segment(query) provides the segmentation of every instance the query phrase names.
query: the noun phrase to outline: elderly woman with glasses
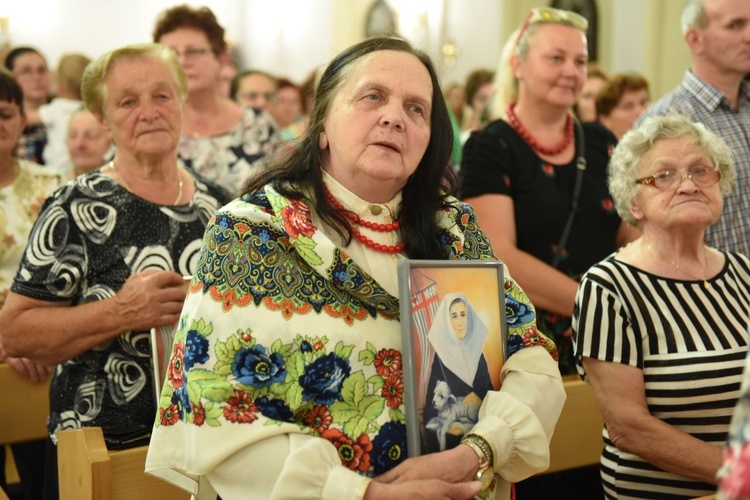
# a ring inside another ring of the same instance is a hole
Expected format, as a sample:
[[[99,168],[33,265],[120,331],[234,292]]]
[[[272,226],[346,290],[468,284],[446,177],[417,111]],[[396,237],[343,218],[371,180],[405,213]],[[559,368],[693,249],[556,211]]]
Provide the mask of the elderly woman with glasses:
[[[271,115],[258,109],[244,108],[224,95],[220,89],[222,84],[221,70],[229,61],[228,47],[224,37],[224,30],[208,7],[195,8],[185,5],[179,5],[162,12],[153,31],[153,41],[170,47],[178,55],[188,79],[188,93],[184,108],[181,137],[178,152],[180,158],[186,167],[232,192],[240,191],[249,176],[267,155],[272,152],[277,141],[277,131]]]
[[[537,309],[539,329],[554,338],[559,350],[561,374],[575,374],[570,324],[578,281],[584,272],[634,236],[617,214],[606,184],[606,166],[617,139],[598,122],[577,126],[571,111],[585,85],[587,64],[586,19],[572,12],[548,8],[534,8],[525,22],[508,40],[497,73],[499,77],[492,112],[495,120],[467,141],[460,170],[462,199],[472,205],[498,256],[509,266]]]
[[[647,118],[639,128],[626,134],[614,152],[610,165],[609,182],[618,212],[625,221],[642,231],[641,237],[591,268],[580,283],[573,322],[578,371],[592,386],[605,421],[601,474],[608,498],[700,497],[715,491],[716,473],[722,463],[721,447],[726,438],[732,412],[738,396],[747,346],[747,326],[750,313],[750,258],[704,245],[704,230],[719,218],[723,205],[722,196],[730,190],[736,177],[729,148],[703,126],[681,116]]]

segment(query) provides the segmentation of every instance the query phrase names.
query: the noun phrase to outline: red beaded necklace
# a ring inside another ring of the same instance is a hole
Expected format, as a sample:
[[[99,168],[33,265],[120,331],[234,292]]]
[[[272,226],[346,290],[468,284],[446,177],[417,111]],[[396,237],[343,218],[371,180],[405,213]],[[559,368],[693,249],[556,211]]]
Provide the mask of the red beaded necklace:
[[[531,135],[528,131],[520,122],[514,111],[515,101],[507,107],[506,113],[508,117],[508,121],[511,125],[534,150],[542,154],[549,156],[554,156],[562,152],[571,142],[574,136],[574,123],[570,114],[568,113],[565,128],[565,134],[561,142],[553,148],[547,148],[539,144]]]
[[[325,189],[325,194],[330,203],[337,209],[341,211],[354,225],[360,225],[377,232],[390,232],[398,230],[400,226],[398,219],[391,223],[386,224],[376,223],[362,219],[354,213],[346,209],[332,194],[328,189]],[[386,245],[378,243],[360,233],[356,228],[352,226],[351,230],[354,237],[367,247],[377,251],[390,254],[401,253],[404,249],[404,244],[400,243],[393,245]]]

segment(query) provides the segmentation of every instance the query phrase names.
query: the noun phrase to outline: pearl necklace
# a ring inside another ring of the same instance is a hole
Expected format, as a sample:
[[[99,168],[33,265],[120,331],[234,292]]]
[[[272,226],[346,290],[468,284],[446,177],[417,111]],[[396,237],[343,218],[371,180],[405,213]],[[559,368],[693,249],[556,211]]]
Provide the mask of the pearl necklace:
[[[659,253],[643,238],[641,239],[642,245],[649,249],[656,257],[662,260],[669,260],[670,264],[678,271],[685,275],[689,276],[693,280],[698,281],[702,280],[704,288],[707,290],[712,287],[708,281],[708,249],[704,246],[704,274],[703,278],[699,278],[688,272],[672,259],[666,259]]]
[[[400,226],[398,218],[392,223],[384,224],[376,223],[362,219],[359,216],[348,210],[332,195],[329,190],[324,188],[327,199],[334,207],[342,212],[353,224],[360,225],[377,232],[390,232],[398,230]],[[371,239],[361,234],[355,227],[351,227],[352,235],[367,247],[380,252],[392,254],[404,252],[404,244],[400,243],[393,245],[386,245],[378,243]]]
[[[115,167],[114,160],[111,160],[108,165],[115,175],[121,182],[126,189],[132,193],[135,193],[130,187],[124,178],[117,170]],[[180,201],[182,197],[183,193],[183,180],[178,167],[177,173],[178,175],[178,194],[176,200],[171,204],[176,206]]]
[[[554,156],[562,152],[571,142],[574,136],[574,123],[570,114],[567,115],[565,130],[565,134],[561,142],[557,145],[551,148],[547,148],[539,144],[537,140],[532,137],[530,133],[521,123],[514,111],[516,103],[514,102],[509,105],[506,110],[507,117],[510,124],[529,145],[536,151],[544,155],[550,156]]]

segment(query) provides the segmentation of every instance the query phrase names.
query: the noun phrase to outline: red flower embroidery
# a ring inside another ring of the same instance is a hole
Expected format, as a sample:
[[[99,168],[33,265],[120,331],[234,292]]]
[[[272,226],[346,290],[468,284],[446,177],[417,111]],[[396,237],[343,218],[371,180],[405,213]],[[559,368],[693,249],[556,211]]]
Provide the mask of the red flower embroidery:
[[[168,369],[167,376],[173,388],[178,389],[183,385],[184,377],[183,367],[184,351],[184,342],[180,341],[174,344],[173,352]]]
[[[401,404],[403,400],[403,383],[400,372],[389,376],[385,381],[381,391],[381,396],[386,399],[386,404],[391,408],[398,408]]]
[[[401,371],[402,363],[402,356],[397,350],[391,349],[381,349],[376,355],[374,359],[374,365],[378,374],[379,375],[385,377],[391,374]]]
[[[291,238],[298,238],[300,234],[311,238],[314,233],[316,228],[312,225],[310,218],[310,212],[307,206],[299,200],[290,200],[291,205],[283,208],[281,212],[281,216],[284,221],[285,229]]]
[[[555,170],[553,166],[549,164],[543,164],[542,166],[542,170],[545,175],[550,176],[554,176],[555,174]]]
[[[161,425],[168,426],[176,424],[179,419],[179,412],[178,408],[176,404],[171,404],[165,408],[160,408],[160,419]]]
[[[205,409],[201,403],[197,405],[191,403],[193,418],[193,423],[198,426],[204,425],[205,420]]]
[[[320,435],[328,429],[332,421],[332,417],[330,412],[326,406],[320,405],[316,405],[308,412],[303,421],[305,425],[314,429]]]
[[[323,345],[322,341],[318,341],[313,345],[313,349],[316,351],[318,351],[324,348],[324,343]]]
[[[355,443],[338,429],[330,429],[321,434],[321,437],[329,440],[337,448],[339,456],[343,465],[354,471],[366,472],[370,467],[370,457],[369,453],[372,449],[372,444],[367,434],[362,434]]]
[[[605,198],[602,202],[602,208],[606,211],[611,211],[614,207],[614,203],[612,199],[610,198]]]
[[[540,336],[539,335],[535,327],[533,327],[525,333],[523,337],[523,345],[526,347],[537,345],[545,345],[548,343],[547,340]]]
[[[236,423],[251,423],[258,419],[257,415],[258,409],[251,398],[243,391],[235,389],[235,396],[228,398],[226,406],[223,407],[224,416],[228,421]]]

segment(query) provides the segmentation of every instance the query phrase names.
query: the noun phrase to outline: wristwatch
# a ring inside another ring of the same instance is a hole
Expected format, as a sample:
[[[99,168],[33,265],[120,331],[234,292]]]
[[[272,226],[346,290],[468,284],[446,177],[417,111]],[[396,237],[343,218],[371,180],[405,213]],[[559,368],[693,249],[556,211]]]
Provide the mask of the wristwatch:
[[[482,483],[482,489],[485,490],[490,486],[494,476],[494,457],[492,449],[489,443],[482,437],[477,434],[467,434],[461,439],[461,443],[467,445],[473,449],[477,455],[479,460],[479,467],[475,478]]]

